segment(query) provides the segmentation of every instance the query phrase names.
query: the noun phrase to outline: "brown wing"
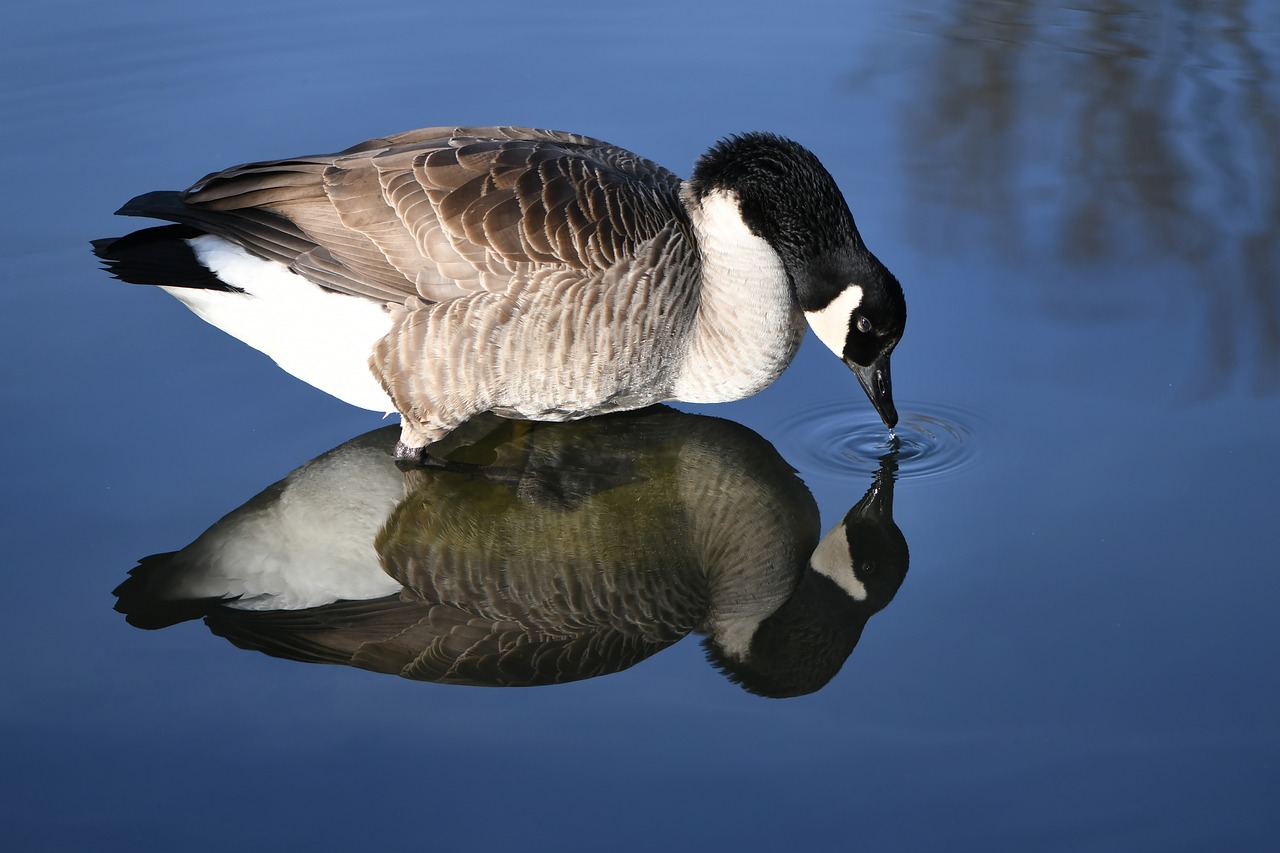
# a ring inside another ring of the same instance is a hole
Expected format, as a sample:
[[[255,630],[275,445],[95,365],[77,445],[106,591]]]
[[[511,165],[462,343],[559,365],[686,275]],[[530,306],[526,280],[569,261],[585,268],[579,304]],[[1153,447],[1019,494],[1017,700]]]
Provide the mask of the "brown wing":
[[[344,601],[299,611],[246,611],[223,607],[212,608],[204,620],[212,632],[240,647],[295,661],[346,665],[423,681],[484,686],[526,686],[563,683],[618,672],[662,650],[679,638],[656,640],[600,626],[572,628],[553,636],[516,621],[487,619],[447,605],[394,596],[366,601]]]
[[[171,193],[141,196],[120,212],[186,222],[234,240],[261,255],[288,263],[293,269],[329,289],[401,304],[411,297],[437,302],[480,290],[501,291],[536,268],[555,266],[587,272],[608,269],[661,231],[673,219],[686,217],[679,199],[680,178],[659,165],[601,141],[567,133],[511,127],[430,128],[365,142],[339,153],[248,164],[209,175],[176,199]]]

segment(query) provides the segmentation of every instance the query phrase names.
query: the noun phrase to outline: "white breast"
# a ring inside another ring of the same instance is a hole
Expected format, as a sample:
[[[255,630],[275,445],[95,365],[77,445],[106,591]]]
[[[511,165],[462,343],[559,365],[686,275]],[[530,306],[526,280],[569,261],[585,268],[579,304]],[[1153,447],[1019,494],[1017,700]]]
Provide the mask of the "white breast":
[[[711,192],[699,203],[690,201],[686,187],[686,203],[692,217],[702,263],[702,281],[697,318],[686,355],[675,384],[675,399],[691,402],[720,402],[740,399],[760,391],[780,375],[796,353],[804,328],[780,257],[766,241],[753,234],[741,218],[736,195],[726,191]]]

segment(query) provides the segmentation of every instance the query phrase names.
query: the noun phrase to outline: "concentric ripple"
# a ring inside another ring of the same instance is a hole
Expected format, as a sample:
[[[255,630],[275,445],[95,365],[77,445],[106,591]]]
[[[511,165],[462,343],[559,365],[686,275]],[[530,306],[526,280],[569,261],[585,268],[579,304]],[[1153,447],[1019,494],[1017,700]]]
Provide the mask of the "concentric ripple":
[[[891,435],[874,411],[860,401],[830,403],[797,411],[780,423],[786,435],[787,455],[804,473],[835,476],[873,474],[879,469],[881,458],[896,451],[897,479],[938,477],[951,474],[972,461],[976,453],[973,424],[979,421],[972,412],[949,406],[907,403],[899,408],[900,420]]]

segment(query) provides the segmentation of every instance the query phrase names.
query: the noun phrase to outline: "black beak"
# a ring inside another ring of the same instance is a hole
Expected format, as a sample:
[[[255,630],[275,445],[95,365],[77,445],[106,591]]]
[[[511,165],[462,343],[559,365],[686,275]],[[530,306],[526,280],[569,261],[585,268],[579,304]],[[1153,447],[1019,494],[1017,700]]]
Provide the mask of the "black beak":
[[[865,366],[846,360],[846,363],[854,372],[871,402],[884,423],[891,430],[898,423],[898,416],[892,397],[889,356],[887,353],[879,356],[869,365]]]

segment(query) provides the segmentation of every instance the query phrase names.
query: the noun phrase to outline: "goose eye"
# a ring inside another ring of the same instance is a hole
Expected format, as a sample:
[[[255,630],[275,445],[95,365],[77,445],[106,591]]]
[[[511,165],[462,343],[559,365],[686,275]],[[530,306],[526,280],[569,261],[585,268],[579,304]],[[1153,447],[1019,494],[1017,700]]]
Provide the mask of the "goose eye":
[[[866,316],[859,316],[856,322],[856,327],[860,332],[865,333],[869,332],[871,329],[871,322]]]

